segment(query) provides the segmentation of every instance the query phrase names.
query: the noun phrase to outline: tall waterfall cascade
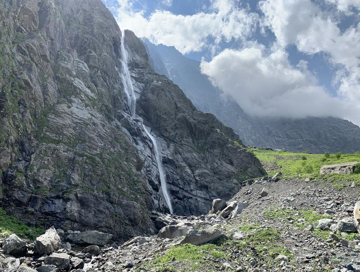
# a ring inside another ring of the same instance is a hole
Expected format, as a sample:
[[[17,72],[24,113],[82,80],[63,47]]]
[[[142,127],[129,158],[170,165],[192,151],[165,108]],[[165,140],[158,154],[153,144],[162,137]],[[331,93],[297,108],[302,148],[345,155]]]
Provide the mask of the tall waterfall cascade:
[[[121,66],[122,64],[120,75],[121,78],[124,86],[124,90],[127,96],[128,101],[128,105],[130,109],[131,115],[134,118],[136,114],[136,96],[128,67],[128,53],[125,47],[125,32],[123,32],[121,38]]]
[[[128,53],[125,47],[125,32],[123,32],[121,38],[121,62],[122,68],[120,74],[120,76],[124,85],[124,90],[127,96],[128,101],[128,105],[130,109],[132,119],[136,117],[136,96],[132,82],[132,81],[128,67]],[[167,205],[169,209],[171,214],[173,214],[173,210],[169,193],[168,192],[165,172],[163,166],[161,157],[156,139],[151,134],[146,128],[143,123],[142,125],[144,130],[153,143],[157,165],[158,167],[159,174],[162,191]]]
[[[156,139],[154,138],[146,128],[143,124],[143,127],[147,135],[148,135],[152,142],[154,147],[156,159],[158,167],[160,178],[161,186],[164,197],[169,209],[171,214],[173,214],[173,210],[169,194],[167,188],[166,176],[164,171],[163,166]]]

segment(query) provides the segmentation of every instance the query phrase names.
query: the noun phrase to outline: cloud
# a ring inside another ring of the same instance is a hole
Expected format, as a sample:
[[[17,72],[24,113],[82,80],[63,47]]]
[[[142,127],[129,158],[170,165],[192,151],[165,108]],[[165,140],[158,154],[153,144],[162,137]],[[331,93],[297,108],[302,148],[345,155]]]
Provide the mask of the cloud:
[[[337,24],[339,23],[333,19],[330,14],[321,10],[315,3],[310,0],[262,0],[259,5],[264,15],[262,23],[266,26],[275,34],[278,45],[284,48],[290,44],[296,45],[299,51],[311,55],[322,52],[328,55],[330,61],[338,71],[333,81],[334,86],[338,88],[338,97],[348,103],[352,103],[352,108],[348,111],[359,110],[360,100],[359,89],[360,91],[360,46],[360,25],[350,27],[344,31],[341,31]],[[340,0],[327,0],[335,3],[339,6],[348,8],[349,6],[360,7],[360,1]],[[358,119],[357,123],[360,123]]]
[[[242,40],[251,35],[258,21],[258,15],[254,13],[248,13],[246,9],[238,9],[232,0],[214,0],[209,13],[202,12],[192,15],[176,15],[168,11],[161,10],[157,10],[152,13],[149,18],[144,18],[145,10],[134,11],[131,0],[118,0],[120,7],[117,11],[116,19],[121,28],[126,29],[131,29],[138,37],[145,37],[156,44],[162,44],[170,46],[175,46],[181,53],[186,54],[192,52],[199,52],[206,48],[212,48],[224,41],[228,42],[233,39],[238,40]],[[213,44],[209,45],[209,39],[213,39]]]
[[[360,0],[325,0],[328,2],[336,5],[338,9],[339,10],[345,12],[350,12],[348,11],[353,7],[357,9],[360,9]]]
[[[237,102],[248,114],[257,116],[268,117],[279,117],[302,118],[310,116],[323,117],[323,116],[346,117],[353,119],[355,112],[349,113],[348,108],[349,104],[337,98],[331,97],[323,88],[318,85],[316,80],[312,74],[307,70],[306,62],[301,61],[297,68],[293,68],[288,61],[288,54],[282,48],[275,48],[268,54],[263,46],[255,44],[253,46],[242,50],[225,50],[209,62],[202,61],[201,66],[202,72],[208,76],[214,85],[220,88],[226,94],[234,98]]]
[[[165,6],[169,7],[172,6],[172,0],[162,0],[161,3]]]

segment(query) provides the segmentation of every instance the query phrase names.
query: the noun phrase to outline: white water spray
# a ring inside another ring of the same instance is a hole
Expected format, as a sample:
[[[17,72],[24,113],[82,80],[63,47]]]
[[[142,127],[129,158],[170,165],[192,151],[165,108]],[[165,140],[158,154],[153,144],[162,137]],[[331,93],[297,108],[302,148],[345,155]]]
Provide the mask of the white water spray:
[[[136,94],[135,94],[133,85],[132,81],[128,67],[128,55],[127,51],[125,47],[125,31],[123,31],[121,38],[121,63],[122,67],[120,75],[124,86],[124,90],[127,96],[128,101],[128,105],[130,109],[131,115],[134,119],[136,112]]]
[[[146,128],[143,124],[143,127],[145,131],[151,140],[154,146],[156,159],[158,167],[160,178],[161,186],[164,197],[169,209],[171,214],[173,214],[173,210],[169,194],[167,189],[166,176],[164,171],[163,166],[156,139],[154,138]]]

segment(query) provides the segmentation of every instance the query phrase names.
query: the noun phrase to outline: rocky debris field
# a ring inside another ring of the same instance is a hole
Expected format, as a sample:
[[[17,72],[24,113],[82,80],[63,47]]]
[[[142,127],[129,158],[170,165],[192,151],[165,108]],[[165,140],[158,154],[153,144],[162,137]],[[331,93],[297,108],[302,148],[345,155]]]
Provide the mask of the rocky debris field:
[[[66,232],[52,228],[33,242],[20,240],[15,234],[2,240],[2,253],[0,257],[0,269],[5,272],[18,271],[25,272],[86,271],[90,272],[101,271],[285,271],[360,271],[359,253],[360,249],[360,239],[353,218],[354,205],[359,198],[359,188],[350,187],[340,190],[323,181],[313,181],[301,179],[286,180],[277,175],[272,179],[266,178],[249,182],[234,198],[227,202],[218,199],[213,201],[213,206],[208,215],[186,217],[153,213],[153,220],[159,231],[158,236],[136,237],[120,245],[113,242],[111,235],[95,231],[81,232]]]

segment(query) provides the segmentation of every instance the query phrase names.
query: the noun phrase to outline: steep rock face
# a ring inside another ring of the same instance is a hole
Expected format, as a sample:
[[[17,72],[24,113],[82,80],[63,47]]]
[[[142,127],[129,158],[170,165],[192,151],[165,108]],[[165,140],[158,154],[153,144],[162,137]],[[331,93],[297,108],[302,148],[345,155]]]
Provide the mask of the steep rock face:
[[[157,72],[166,76],[173,80],[180,87],[199,110],[212,113],[223,122],[232,128],[240,137],[246,145],[261,147],[269,147],[275,149],[285,149],[291,151],[309,151],[314,153],[335,152],[353,153],[360,150],[360,128],[348,121],[336,118],[320,118],[310,117],[302,119],[272,118],[261,118],[248,116],[236,102],[230,98],[226,99],[222,97],[221,91],[214,87],[205,75],[201,74],[199,62],[189,59],[185,57],[173,47],[169,47],[162,45],[153,45],[148,40],[144,40],[149,53],[152,65]]]
[[[0,63],[2,68],[0,76],[0,146],[1,206],[30,224],[54,225],[63,229],[90,230],[94,229],[114,234],[117,239],[126,239],[134,235],[154,233],[155,227],[150,218],[150,210],[155,209],[166,211],[166,205],[162,196],[157,165],[152,143],[144,131],[142,122],[152,129],[152,134],[157,138],[169,183],[169,190],[177,214],[206,213],[211,206],[211,200],[216,197],[229,198],[240,188],[242,179],[265,174],[257,158],[240,147],[241,142],[235,134],[211,115],[198,112],[177,86],[163,76],[156,74],[149,65],[147,53],[141,41],[131,32],[126,33],[125,42],[130,54],[130,68],[135,89],[139,98],[137,117],[132,119],[120,75],[121,69],[121,32],[110,12],[105,7],[100,0],[20,0],[16,1],[0,1]]]

